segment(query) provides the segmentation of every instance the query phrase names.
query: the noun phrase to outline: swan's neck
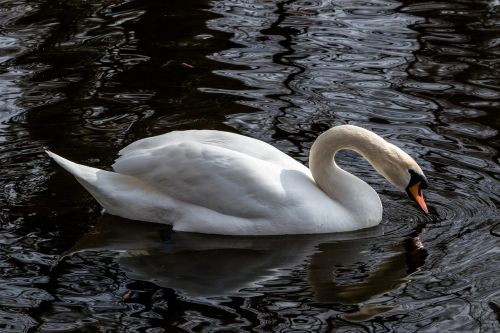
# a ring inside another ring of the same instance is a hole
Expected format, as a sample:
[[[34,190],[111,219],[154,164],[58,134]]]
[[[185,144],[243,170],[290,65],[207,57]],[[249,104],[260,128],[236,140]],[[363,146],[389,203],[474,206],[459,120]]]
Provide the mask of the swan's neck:
[[[335,156],[338,151],[344,149],[354,150],[366,158],[375,169],[381,161],[387,142],[375,134],[359,127],[345,125],[332,128],[319,136],[311,148],[309,166],[313,177],[317,184],[326,194],[339,203],[360,221],[370,222],[374,219],[378,219],[377,223],[381,220],[382,206],[378,194],[365,182],[339,167],[335,162]]]

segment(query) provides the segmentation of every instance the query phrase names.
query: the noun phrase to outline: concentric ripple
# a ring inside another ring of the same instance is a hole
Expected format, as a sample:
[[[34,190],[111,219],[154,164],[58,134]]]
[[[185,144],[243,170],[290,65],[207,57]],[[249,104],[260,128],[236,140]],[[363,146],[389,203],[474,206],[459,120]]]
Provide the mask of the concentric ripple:
[[[185,1],[18,1],[0,1],[0,212],[0,332],[172,332],[497,332],[499,308],[500,170],[498,108],[500,104],[499,9],[497,1],[314,0],[266,1],[257,0]],[[47,147],[76,161],[107,169],[121,147],[138,139],[172,130],[203,128],[231,130],[267,141],[306,164],[311,143],[326,128],[342,123],[359,124],[377,133],[414,155],[430,182],[424,194],[430,211],[427,216],[404,194],[386,182],[354,152],[340,152],[337,163],[370,183],[379,193],[385,209],[380,227],[348,234],[239,238],[173,233],[168,227],[122,220],[101,214],[99,206],[74,180],[53,165],[43,151]]]

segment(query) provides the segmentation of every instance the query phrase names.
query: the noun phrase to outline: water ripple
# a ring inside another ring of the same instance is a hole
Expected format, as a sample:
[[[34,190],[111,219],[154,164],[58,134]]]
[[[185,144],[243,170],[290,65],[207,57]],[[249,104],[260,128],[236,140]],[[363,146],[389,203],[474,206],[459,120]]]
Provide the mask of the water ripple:
[[[494,1],[329,1],[325,0],[273,2],[232,0],[205,2],[76,1],[52,3],[41,0],[29,2],[0,1],[0,148],[1,174],[0,209],[0,326],[3,331],[183,331],[330,332],[496,331],[498,324],[498,259],[500,171],[497,109],[500,104],[498,10]],[[71,158],[97,166],[108,166],[121,146],[137,139],[175,129],[198,128],[232,129],[269,142],[306,164],[313,139],[330,125],[356,123],[374,131],[415,156],[431,183],[425,194],[431,214],[424,216],[405,194],[392,188],[355,154],[342,151],[337,162],[371,184],[380,193],[385,211],[381,227],[363,234],[282,239],[224,239],[173,234],[159,226],[137,225],[130,221],[116,221],[116,228],[107,233],[96,203],[61,171],[56,171],[43,152],[45,145]],[[58,257],[79,239],[82,251]],[[98,226],[80,239],[93,223]]]

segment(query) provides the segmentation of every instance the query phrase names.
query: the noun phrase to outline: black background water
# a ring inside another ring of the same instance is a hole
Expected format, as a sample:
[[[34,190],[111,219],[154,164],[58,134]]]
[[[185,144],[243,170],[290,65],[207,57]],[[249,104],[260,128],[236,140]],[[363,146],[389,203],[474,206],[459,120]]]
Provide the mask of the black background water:
[[[499,330],[500,306],[499,130],[500,126],[500,8],[497,1],[220,1],[0,1],[0,332],[118,331],[143,332],[181,331],[342,332],[494,332]],[[415,156],[431,182],[426,195],[431,212],[427,218],[401,193],[391,187],[354,153],[344,153],[337,159],[345,168],[368,181],[380,194],[385,208],[381,228],[353,234],[246,239],[174,234],[164,227],[102,216],[98,204],[69,176],[50,161],[43,151],[46,147],[77,162],[108,169],[120,148],[137,139],[179,129],[219,129],[237,132],[269,142],[306,164],[313,139],[327,127],[348,123],[368,127]]]

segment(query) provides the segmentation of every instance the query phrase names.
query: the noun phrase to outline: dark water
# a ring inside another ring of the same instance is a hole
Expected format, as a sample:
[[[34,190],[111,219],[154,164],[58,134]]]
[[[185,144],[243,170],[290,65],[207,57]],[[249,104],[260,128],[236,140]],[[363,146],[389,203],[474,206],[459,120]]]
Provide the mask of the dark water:
[[[408,332],[498,332],[500,328],[500,156],[500,25],[499,4],[497,0],[423,1],[197,1],[46,1],[2,1],[0,7],[0,332],[8,332]],[[338,159],[346,168],[368,181],[381,194],[385,216],[380,228],[351,234],[286,237],[242,238],[173,234],[164,226],[126,221],[101,214],[99,206],[82,188],[43,153],[44,147],[79,162],[107,169],[122,146],[141,138],[177,129],[223,129],[265,140],[305,163],[314,137],[330,126],[345,123],[356,124],[371,129],[405,149],[417,159],[431,182],[426,196],[432,214],[426,217],[354,154],[344,153]]]

